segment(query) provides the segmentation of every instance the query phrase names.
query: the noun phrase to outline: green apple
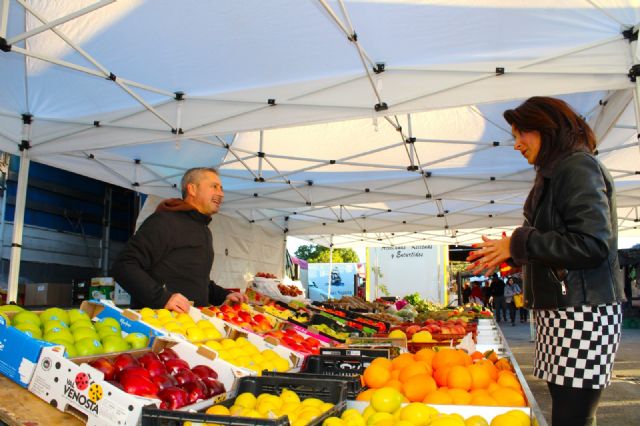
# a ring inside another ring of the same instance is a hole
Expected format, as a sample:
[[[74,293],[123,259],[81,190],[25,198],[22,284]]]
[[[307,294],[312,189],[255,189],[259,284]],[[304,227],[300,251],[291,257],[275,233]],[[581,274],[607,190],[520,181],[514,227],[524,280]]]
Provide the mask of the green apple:
[[[76,341],[89,337],[96,339],[100,338],[94,328],[83,327],[81,328],[76,328],[75,330],[71,330],[71,332],[75,340]]]
[[[121,336],[115,335],[110,335],[105,337],[102,341],[103,348],[105,353],[119,352],[131,350],[130,344],[124,340]]]
[[[139,349],[147,347],[149,340],[148,336],[142,333],[138,332],[128,334],[125,338],[125,341],[129,343],[132,349]]]
[[[65,328],[54,328],[44,332],[44,340],[51,341],[51,339],[58,337],[73,343],[75,340],[69,329]]]
[[[113,335],[121,336],[121,332],[119,328],[108,326],[104,326],[100,328],[99,327],[97,332],[101,340],[105,338],[106,336]]]
[[[25,311],[20,311],[14,315],[12,322],[15,325],[24,323],[28,322],[38,326],[39,328],[42,324],[39,316],[35,313],[30,311],[24,310]]]
[[[96,328],[99,329],[106,326],[113,327],[118,328],[116,329],[121,330],[120,323],[115,318],[109,317],[105,317],[98,320],[95,325]]]
[[[40,318],[43,323],[45,323],[50,320],[59,320],[69,325],[69,317],[66,311],[62,309],[58,308],[49,308],[40,314]]]
[[[28,322],[26,322],[21,324],[15,325],[15,328],[34,338],[41,339],[42,337],[42,332],[39,326],[36,325]]]
[[[11,325],[11,321],[9,317],[4,312],[0,312],[0,318],[1,316],[4,320],[4,324],[8,326]]]
[[[25,310],[21,307],[17,305],[11,304],[6,304],[4,305],[0,305],[0,312],[17,312]]]
[[[90,328],[95,330],[93,323],[89,320],[80,319],[69,326],[69,328],[73,331],[79,328]]]
[[[97,339],[89,338],[85,338],[75,342],[75,346],[77,351],[77,356],[89,356],[102,354],[104,351],[102,344]]]
[[[65,323],[59,320],[48,320],[48,321],[44,323],[42,328],[45,334],[51,330],[55,328],[61,328],[68,329],[68,327],[67,323]]]
[[[72,309],[67,312],[69,317],[69,323],[72,324],[81,320],[91,321],[87,313],[80,309]]]

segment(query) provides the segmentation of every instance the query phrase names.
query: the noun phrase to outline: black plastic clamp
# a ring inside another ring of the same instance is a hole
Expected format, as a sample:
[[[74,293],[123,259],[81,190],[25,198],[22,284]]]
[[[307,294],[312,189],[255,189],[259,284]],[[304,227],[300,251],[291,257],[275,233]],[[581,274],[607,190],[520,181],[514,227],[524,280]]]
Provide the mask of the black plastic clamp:
[[[101,127],[100,121],[96,120],[93,121],[93,126],[97,128]]]
[[[497,147],[500,146],[500,142],[498,141],[493,141],[492,144],[493,147]]]
[[[178,91],[176,92],[174,92],[174,99],[177,101],[183,101],[184,99],[184,92]]]
[[[0,38],[0,50],[2,50],[4,52],[10,52],[11,50],[11,45],[7,43],[7,41],[5,38],[1,37]]]
[[[267,102],[269,106],[275,106],[276,104],[276,100],[272,98],[269,98]]]
[[[141,164],[141,159],[134,159],[134,163],[138,165]]]
[[[373,72],[377,74],[383,73],[385,70],[385,63],[383,62],[377,62],[373,68]]]
[[[265,157],[265,153],[263,152],[257,152],[257,156],[260,158],[264,158]]]
[[[420,168],[419,167],[415,165],[411,165],[407,167],[407,170],[410,171],[416,171]]]
[[[138,187],[140,186],[139,182],[133,182],[132,185],[134,187]]]
[[[181,128],[175,129],[177,128],[172,128],[171,131],[172,134],[184,134],[183,129]]]
[[[375,111],[378,112],[388,110],[388,105],[384,102],[382,102],[375,105],[374,106]]]
[[[31,148],[31,145],[29,141],[27,140],[21,140],[21,142],[19,145],[19,150],[22,151],[27,150]]]
[[[405,143],[408,144],[414,144],[416,142],[416,138],[415,137],[412,137],[405,139]]]
[[[628,76],[631,82],[636,82],[636,77],[640,75],[640,64],[634,64],[630,69],[628,73]]]
[[[28,125],[32,124],[33,119],[33,115],[29,114],[22,114],[22,118],[23,124]]]
[[[116,81],[117,77],[114,73],[110,72],[110,75],[107,77],[105,78],[112,81]]]
[[[629,41],[630,43],[638,40],[638,31],[636,28],[635,32],[633,27],[622,31],[622,33],[623,37]]]
[[[504,75],[505,71],[504,67],[496,67],[495,71],[496,75]]]

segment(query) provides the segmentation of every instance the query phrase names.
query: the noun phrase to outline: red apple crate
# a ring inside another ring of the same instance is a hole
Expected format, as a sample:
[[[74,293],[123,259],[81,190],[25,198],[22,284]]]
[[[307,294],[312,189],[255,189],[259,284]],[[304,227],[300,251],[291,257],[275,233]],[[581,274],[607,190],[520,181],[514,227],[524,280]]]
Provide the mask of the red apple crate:
[[[327,379],[321,380],[293,377],[261,376],[263,377],[241,377],[236,383],[236,395],[249,392],[257,396],[262,393],[267,393],[278,395],[285,389],[293,391],[299,396],[301,400],[311,397],[335,404],[332,408],[309,423],[308,426],[321,425],[327,417],[339,416],[346,407],[346,384],[344,380],[333,380]],[[208,415],[203,412],[190,412],[161,410],[149,405],[142,409],[141,426],[156,426],[181,425],[186,421],[202,423],[213,423],[222,425],[261,426],[289,426],[289,421],[286,415],[273,419],[262,419],[234,416]],[[219,404],[229,408],[235,404],[235,397]]]

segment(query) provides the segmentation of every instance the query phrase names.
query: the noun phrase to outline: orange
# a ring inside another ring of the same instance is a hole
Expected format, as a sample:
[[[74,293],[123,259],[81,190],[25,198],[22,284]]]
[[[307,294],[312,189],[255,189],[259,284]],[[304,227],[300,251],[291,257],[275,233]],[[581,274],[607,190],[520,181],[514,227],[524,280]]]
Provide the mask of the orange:
[[[356,398],[357,401],[370,401],[372,395],[375,390],[376,389],[368,389],[358,394],[358,396]]]
[[[527,406],[524,397],[517,391],[513,389],[503,387],[491,393],[491,395],[496,401],[500,406]]]
[[[391,378],[391,374],[389,370],[384,367],[380,365],[375,365],[371,364],[365,369],[363,377],[366,385],[371,388],[380,388]]]
[[[497,369],[500,370],[512,371],[513,370],[511,365],[507,358],[501,358],[494,364]]]
[[[424,403],[429,404],[453,404],[453,398],[449,394],[447,390],[442,389],[438,389],[438,390],[428,393],[423,401]]]
[[[511,374],[510,375],[506,374],[501,374],[499,377],[497,382],[499,386],[515,389],[515,390],[520,392],[521,391],[521,387],[515,375]]]
[[[433,376],[433,377],[438,385],[439,386],[447,386],[447,381],[448,373],[451,367],[442,367],[434,371]]]
[[[432,360],[436,353],[436,352],[429,348],[424,348],[415,353],[414,357],[416,360],[426,362],[430,364],[432,363]]]
[[[370,365],[380,365],[380,366],[390,370],[392,367],[392,361],[387,358],[380,357],[373,360]]]
[[[412,362],[404,367],[400,370],[399,381],[404,382],[412,376],[419,374],[427,374],[428,372],[425,364],[418,362]]]
[[[411,377],[402,384],[402,391],[406,398],[411,402],[421,402],[425,397],[429,393],[436,391],[437,387],[435,380],[430,376],[426,374],[419,374]]]
[[[392,360],[392,368],[395,369],[400,370],[404,367],[413,362],[414,362],[414,355],[411,353],[403,353],[397,357]]]
[[[471,354],[471,357],[474,362],[478,360],[483,359],[484,357],[483,353],[479,352],[480,351],[476,351]]]
[[[479,365],[473,365],[468,367],[472,382],[471,385],[471,389],[483,389],[488,387],[492,380],[487,369],[486,369]]]
[[[398,381],[400,380],[393,379],[391,379],[385,383],[383,387],[389,387],[399,390],[397,391],[402,391],[402,382]]]
[[[498,389],[499,389],[503,388],[495,382],[493,381],[492,381],[488,384],[490,385],[486,388],[487,392],[492,393]]]
[[[391,378],[397,380],[399,379],[400,371],[401,370],[391,370]]]
[[[489,374],[492,380],[497,381],[499,372],[497,368],[495,367],[491,361],[484,359],[486,360],[481,360],[476,363],[476,365],[481,366],[486,369],[486,370]]]
[[[472,398],[469,405],[492,406],[496,406],[498,405],[494,398],[487,392],[483,390],[472,391],[471,394]]]
[[[469,392],[461,389],[449,389],[449,394],[453,400],[453,404],[460,405],[468,405],[471,401],[472,397]]]
[[[493,350],[489,350],[484,353],[484,357],[494,363],[499,360],[496,352]]]
[[[442,348],[435,355],[432,360],[432,369],[437,370],[443,367],[450,367],[456,365],[464,365],[465,361],[461,354],[462,352],[454,349]]]
[[[450,388],[461,389],[467,391],[471,389],[472,379],[467,367],[459,366],[454,366],[449,369],[447,376],[447,386]]]

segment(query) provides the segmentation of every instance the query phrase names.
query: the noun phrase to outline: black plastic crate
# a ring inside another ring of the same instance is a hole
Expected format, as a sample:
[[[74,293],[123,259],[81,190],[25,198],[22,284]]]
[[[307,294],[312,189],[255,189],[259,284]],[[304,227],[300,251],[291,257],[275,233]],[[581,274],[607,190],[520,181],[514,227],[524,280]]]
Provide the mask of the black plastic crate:
[[[308,373],[304,372],[298,373],[284,373],[267,371],[263,371],[263,376],[288,377],[294,377],[318,380],[338,380],[346,383],[347,400],[354,400],[362,390],[362,382],[359,374],[349,375],[338,375],[318,373]]]
[[[350,376],[363,374],[364,370],[368,367],[375,358],[366,356],[342,355],[309,355],[305,360],[301,368],[301,372],[305,373],[329,375],[344,376]]]
[[[288,389],[297,393],[301,399],[312,397],[327,402],[333,403],[335,406],[308,424],[309,426],[320,425],[326,418],[339,415],[346,407],[346,385],[345,381],[327,379],[320,381],[319,380],[294,377],[270,377],[266,376],[258,377],[251,376],[239,378],[237,382],[236,396],[248,391],[256,395],[263,393],[280,394],[282,390]],[[149,406],[142,409],[141,426],[182,426],[183,422],[187,421],[203,423],[215,423],[221,425],[259,426],[289,426],[289,421],[287,415],[274,419],[261,419],[233,416],[208,415],[203,412],[195,413],[176,411],[160,410],[153,406]],[[234,405],[235,398],[218,403],[228,408]]]

